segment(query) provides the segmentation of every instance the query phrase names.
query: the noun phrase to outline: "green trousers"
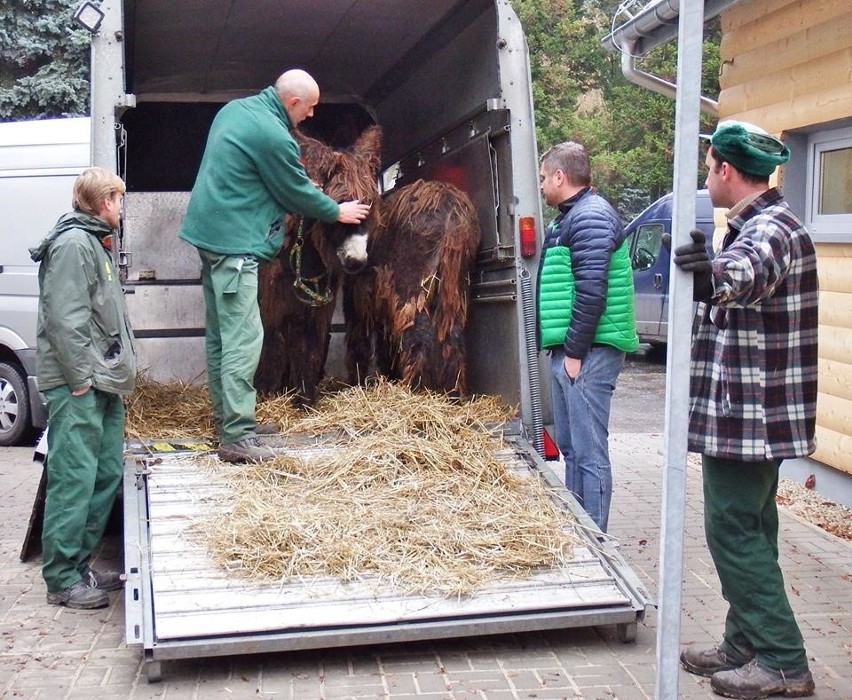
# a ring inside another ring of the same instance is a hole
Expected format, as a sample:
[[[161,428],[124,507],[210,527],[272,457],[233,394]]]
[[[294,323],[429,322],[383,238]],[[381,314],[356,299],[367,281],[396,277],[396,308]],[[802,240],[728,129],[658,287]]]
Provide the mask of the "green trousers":
[[[124,427],[124,404],[120,396],[91,389],[82,396],[73,397],[67,385],[44,391],[47,400],[48,420],[47,489],[42,536],[43,562],[42,572],[49,591],[53,592],[75,584],[85,572],[94,551],[102,537],[120,486],[123,469]]]
[[[778,516],[775,498],[777,490],[780,461],[746,462],[714,458],[704,455],[702,459],[706,539],[721,583],[722,595],[729,604],[722,650],[736,657],[755,655],[760,663],[772,669],[795,670],[808,667],[802,636],[789,603],[781,570],[778,561]]]
[[[206,308],[206,346],[208,385],[216,426],[222,443],[231,443],[253,435],[256,427],[256,392],[253,383],[263,344],[263,331],[258,300],[258,261],[252,257],[220,255],[199,249],[202,266],[201,277]]]

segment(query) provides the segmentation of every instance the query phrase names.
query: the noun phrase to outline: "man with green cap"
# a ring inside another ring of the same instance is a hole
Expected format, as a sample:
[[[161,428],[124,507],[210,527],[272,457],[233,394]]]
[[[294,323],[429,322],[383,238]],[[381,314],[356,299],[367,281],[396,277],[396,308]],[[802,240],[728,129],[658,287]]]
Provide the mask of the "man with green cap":
[[[727,208],[728,229],[720,248],[712,261],[705,250],[703,233],[692,231],[692,243],[677,248],[674,263],[694,275],[694,297],[699,302],[693,332],[690,391],[689,449],[702,455],[706,538],[729,608],[722,642],[711,650],[684,649],[680,663],[691,673],[711,677],[712,690],[730,698],[801,697],[813,694],[814,686],[801,635],[786,594],[778,557],[778,517],[775,499],[780,465],[784,459],[803,457],[814,452],[817,376],[818,288],[816,252],[807,230],[776,188],[769,188],[769,177],[790,155],[786,145],[755,125],[724,120],[711,137],[706,162],[709,170],[706,183],[714,206]]]

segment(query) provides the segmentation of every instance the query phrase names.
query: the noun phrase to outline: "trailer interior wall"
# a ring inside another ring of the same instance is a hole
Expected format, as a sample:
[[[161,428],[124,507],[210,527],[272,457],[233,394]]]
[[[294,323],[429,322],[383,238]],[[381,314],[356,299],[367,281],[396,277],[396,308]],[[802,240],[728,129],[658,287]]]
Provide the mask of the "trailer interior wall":
[[[457,8],[418,43],[410,53],[399,60],[390,74],[383,76],[366,94],[367,103],[374,105],[379,122],[387,131],[384,151],[385,163],[390,164],[402,158],[412,150],[428,143],[460,123],[468,116],[481,112],[490,99],[499,97],[499,81],[496,50],[497,30],[494,4],[489,0],[475,0],[458,4]]]

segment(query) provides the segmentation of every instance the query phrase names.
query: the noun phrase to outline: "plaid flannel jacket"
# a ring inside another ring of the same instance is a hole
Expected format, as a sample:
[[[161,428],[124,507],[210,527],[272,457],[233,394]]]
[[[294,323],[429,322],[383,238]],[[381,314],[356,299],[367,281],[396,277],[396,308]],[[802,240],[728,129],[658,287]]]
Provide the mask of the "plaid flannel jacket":
[[[767,190],[730,222],[723,244],[713,261],[714,295],[710,302],[699,304],[693,329],[690,392],[689,450],[715,457],[743,461],[756,461],[806,456],[814,451],[817,378],[818,288],[816,255],[813,244],[802,222],[791,211],[778,189]]]

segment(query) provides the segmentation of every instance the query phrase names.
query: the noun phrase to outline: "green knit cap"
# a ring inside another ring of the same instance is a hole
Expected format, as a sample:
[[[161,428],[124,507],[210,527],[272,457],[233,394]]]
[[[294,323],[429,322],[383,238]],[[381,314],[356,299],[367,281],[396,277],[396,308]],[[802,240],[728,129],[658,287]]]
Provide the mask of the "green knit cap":
[[[730,163],[742,172],[754,175],[767,177],[772,174],[777,166],[787,162],[790,156],[789,148],[782,142],[759,127],[750,123],[730,120],[720,122],[712,136],[701,136],[709,140],[713,148],[721,158]]]

